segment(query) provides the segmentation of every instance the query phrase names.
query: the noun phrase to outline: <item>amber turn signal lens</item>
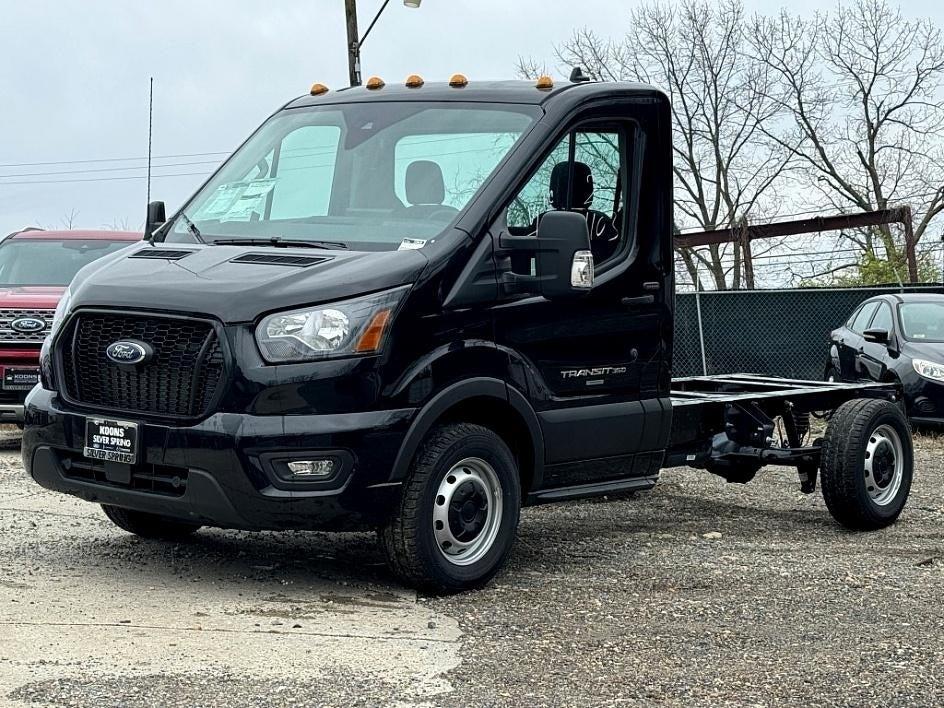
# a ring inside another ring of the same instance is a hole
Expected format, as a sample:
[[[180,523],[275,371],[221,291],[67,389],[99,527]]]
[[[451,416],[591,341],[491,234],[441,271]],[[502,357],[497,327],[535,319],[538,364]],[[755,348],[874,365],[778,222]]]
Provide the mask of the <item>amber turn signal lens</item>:
[[[391,310],[383,310],[378,312],[374,315],[354,348],[354,352],[359,353],[365,353],[378,351],[382,343],[385,331],[391,316]]]
[[[383,88],[385,85],[385,83],[380,77],[374,76],[369,78],[366,84],[366,88],[369,90],[375,90]]]
[[[311,86],[310,93],[313,96],[321,95],[328,92],[328,87],[320,83],[316,83]]]
[[[413,75],[408,76],[404,84],[409,88],[418,88],[423,86],[424,82],[423,78],[415,74],[411,74]]]

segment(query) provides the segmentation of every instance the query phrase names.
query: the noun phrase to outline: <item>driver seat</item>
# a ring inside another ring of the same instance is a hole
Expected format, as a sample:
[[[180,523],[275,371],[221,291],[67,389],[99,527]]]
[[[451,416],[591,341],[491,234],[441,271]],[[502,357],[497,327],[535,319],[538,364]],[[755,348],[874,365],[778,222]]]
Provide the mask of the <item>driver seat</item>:
[[[435,162],[427,160],[416,160],[408,165],[405,176],[405,188],[406,200],[410,206],[405,206],[404,213],[409,219],[422,219],[427,218],[437,213],[455,213],[459,210],[444,204],[445,196],[444,178],[440,166]]]

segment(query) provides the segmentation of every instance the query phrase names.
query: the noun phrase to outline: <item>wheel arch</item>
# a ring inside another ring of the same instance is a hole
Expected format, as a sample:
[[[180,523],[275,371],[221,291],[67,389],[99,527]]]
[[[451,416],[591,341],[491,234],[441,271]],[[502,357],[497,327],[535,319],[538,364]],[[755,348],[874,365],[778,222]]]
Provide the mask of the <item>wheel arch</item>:
[[[507,444],[518,461],[523,495],[540,487],[543,479],[544,463],[544,441],[537,415],[525,397],[517,390],[498,379],[487,377],[477,377],[450,385],[431,398],[414,419],[396,457],[391,474],[391,481],[400,481],[406,478],[411,464],[422,442],[436,424],[460,421],[479,424],[494,430]]]

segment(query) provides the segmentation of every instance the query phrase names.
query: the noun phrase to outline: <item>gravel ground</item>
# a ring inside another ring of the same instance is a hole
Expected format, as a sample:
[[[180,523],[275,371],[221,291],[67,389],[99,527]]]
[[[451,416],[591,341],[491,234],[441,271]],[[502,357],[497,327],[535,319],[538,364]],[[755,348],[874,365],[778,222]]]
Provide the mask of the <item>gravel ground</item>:
[[[819,495],[801,495],[792,470],[771,470],[747,486],[727,485],[705,473],[669,469],[656,489],[633,497],[526,509],[516,550],[507,570],[483,591],[444,598],[418,597],[392,581],[369,534],[201,532],[192,543],[169,546],[143,542],[113,528],[94,506],[40,490],[24,479],[12,432],[0,457],[0,704],[81,706],[478,705],[928,705],[944,704],[944,458],[944,438],[921,436],[917,441],[915,489],[898,525],[869,535],[844,532],[832,522]]]

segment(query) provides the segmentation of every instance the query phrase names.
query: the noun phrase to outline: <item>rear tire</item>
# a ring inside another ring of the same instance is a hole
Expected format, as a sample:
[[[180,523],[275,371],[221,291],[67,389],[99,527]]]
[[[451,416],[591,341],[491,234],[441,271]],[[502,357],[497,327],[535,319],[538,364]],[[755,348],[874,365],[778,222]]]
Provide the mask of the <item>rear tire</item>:
[[[164,540],[180,540],[191,535],[202,527],[197,524],[192,524],[167,517],[108,505],[101,505],[105,515],[118,527],[128,532],[144,538]]]
[[[888,401],[869,399],[858,399],[844,403],[833,413],[823,441],[821,465],[821,484],[825,502],[834,519],[843,526],[856,530],[873,530],[886,527],[895,522],[903,509],[910,491],[913,473],[913,447],[909,425],[899,406]]]
[[[480,587],[489,581],[503,566],[514,543],[520,513],[521,495],[519,473],[514,457],[502,439],[493,431],[480,425],[458,423],[439,426],[430,433],[419,450],[404,485],[399,504],[393,517],[378,533],[381,546],[391,569],[401,581],[413,587],[437,593],[449,593]]]

